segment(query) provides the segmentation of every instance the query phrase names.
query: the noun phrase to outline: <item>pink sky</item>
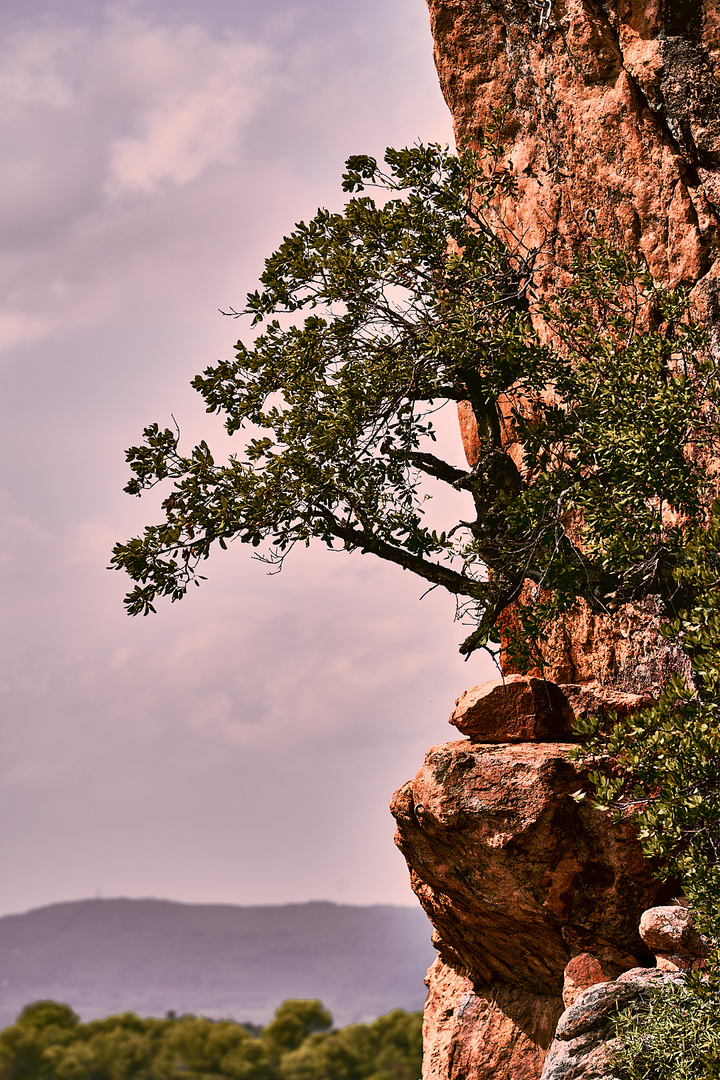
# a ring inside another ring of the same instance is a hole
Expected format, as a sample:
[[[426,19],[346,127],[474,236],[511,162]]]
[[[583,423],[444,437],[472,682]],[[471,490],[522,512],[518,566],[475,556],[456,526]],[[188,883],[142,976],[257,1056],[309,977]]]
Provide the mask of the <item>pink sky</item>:
[[[121,607],[127,582],[105,570],[112,545],[152,519],[154,505],[126,497],[124,451],[148,422],[176,416],[187,439],[225,440],[188,385],[193,374],[229,351],[240,329],[216,309],[242,303],[272,249],[299,218],[342,202],[339,179],[346,156],[416,141],[451,141],[450,119],[437,85],[424,0],[232,0],[129,2],[18,0],[0,13],[2,232],[0,321],[2,437],[0,584],[3,602],[0,690],[4,750],[0,770],[0,855],[4,868],[0,914],[96,894],[255,904],[323,898],[358,903],[411,901],[404,862],[392,845],[393,824],[386,807],[393,790],[417,771],[427,746],[454,737],[446,717],[461,690],[495,674],[486,658],[462,663],[452,598],[434,593],[419,603],[423,583],[367,557],[298,551],[280,576],[271,577],[239,546],[208,565],[208,583],[181,604],[161,606],[155,618],[128,620]]]

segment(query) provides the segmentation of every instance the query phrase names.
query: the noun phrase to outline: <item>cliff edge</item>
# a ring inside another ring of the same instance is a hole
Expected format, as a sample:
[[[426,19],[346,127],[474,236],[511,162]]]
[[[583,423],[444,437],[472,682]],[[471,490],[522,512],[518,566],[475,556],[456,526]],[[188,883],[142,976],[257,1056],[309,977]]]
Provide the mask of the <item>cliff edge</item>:
[[[556,1028],[564,1008],[604,984],[608,999],[649,981],[638,972],[657,964],[637,930],[642,912],[671,900],[674,891],[655,882],[633,830],[572,799],[584,779],[571,759],[572,715],[609,707],[629,711],[655,696],[679,660],[657,633],[657,612],[650,602],[617,616],[594,615],[583,609],[557,622],[545,647],[544,680],[516,677],[474,689],[458,700],[450,721],[469,738],[430,748],[419,774],[396,793],[392,807],[398,826],[396,840],[410,867],[412,885],[434,925],[438,959],[428,973],[423,1080],[509,1080],[604,1075],[601,1066],[567,1065],[575,1014]],[[517,182],[518,197],[501,207],[505,224],[549,253],[539,286],[549,287],[557,268],[585,239],[601,237],[644,258],[657,280],[691,286],[695,309],[720,338],[720,4],[707,0],[428,0],[439,80],[454,119],[458,146],[476,141],[496,110],[505,110],[502,149]],[[460,409],[467,460],[473,465],[473,417]],[[505,656],[504,676],[513,675]]]

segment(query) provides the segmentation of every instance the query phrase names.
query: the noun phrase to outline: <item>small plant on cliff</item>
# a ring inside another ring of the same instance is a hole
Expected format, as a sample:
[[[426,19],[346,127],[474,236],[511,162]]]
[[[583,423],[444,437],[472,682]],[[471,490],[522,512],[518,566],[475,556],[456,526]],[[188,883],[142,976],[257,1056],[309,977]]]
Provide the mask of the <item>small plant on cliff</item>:
[[[614,1032],[623,1040],[612,1068],[613,1080],[717,1080],[720,1076],[720,1024],[718,1014],[718,999],[708,995],[700,996],[689,987],[679,984],[672,984],[640,997],[617,1017]]]
[[[720,500],[712,508],[709,526],[691,529],[675,574],[680,582],[692,584],[694,601],[661,627],[661,633],[678,643],[689,661],[692,679],[673,675],[656,704],[624,719],[587,718],[575,725],[584,742],[577,755],[588,769],[593,805],[635,825],[645,854],[654,861],[660,879],[679,881],[697,928],[706,935],[710,952],[703,969],[690,974],[682,985],[670,984],[642,996],[615,1019],[615,1033],[622,1041],[613,1073],[616,1080],[715,1080],[720,1077],[720,783]]]
[[[498,639],[498,619],[519,597],[523,640],[539,639],[545,621],[583,599],[595,612],[607,612],[628,601],[656,595],[674,613],[694,589],[675,578],[688,525],[704,520],[705,454],[717,450],[718,377],[703,332],[689,319],[686,293],[658,288],[644,269],[622,254],[597,246],[572,263],[551,302],[538,305],[533,285],[546,256],[503,225],[499,209],[512,200],[516,184],[491,129],[480,149],[455,156],[434,145],[387,151],[384,170],[372,157],[350,157],[342,188],[353,195],[341,214],[321,210],[310,223],[300,223],[267,261],[260,290],[249,295],[240,314],[265,327],[252,346],[237,342],[236,356],[206,369],[192,383],[231,434],[246,431],[242,452],[219,464],[204,441],[185,454],[176,430],[149,425],[142,444],[127,451],[133,477],[125,490],[135,495],[166,481],[165,520],[114,549],[112,564],[138,582],[125,601],[130,614],[149,613],[158,596],[183,597],[211,550],[239,538],[277,569],[295,546],[318,540],[329,547],[370,552],[452,592],[474,629],[460,649],[467,654]],[[478,432],[478,460],[471,469],[458,468],[437,455],[433,419],[440,406],[468,401]],[[468,518],[432,531],[423,517],[432,484],[449,485],[470,495]],[[522,460],[505,453],[509,440],[522,444]],[[363,192],[371,186],[381,189],[380,204]]]
[[[575,729],[585,739],[580,755],[589,771],[596,805],[636,824],[645,853],[660,865],[659,874],[667,879],[680,878],[699,929],[715,936],[720,930],[718,912],[720,905],[720,658],[720,502],[715,504],[709,527],[693,531],[684,550],[682,564],[675,570],[679,580],[692,583],[696,596],[692,605],[661,627],[661,633],[677,641],[690,661],[692,681],[674,674],[656,704],[620,721],[608,722],[596,717],[578,722]]]

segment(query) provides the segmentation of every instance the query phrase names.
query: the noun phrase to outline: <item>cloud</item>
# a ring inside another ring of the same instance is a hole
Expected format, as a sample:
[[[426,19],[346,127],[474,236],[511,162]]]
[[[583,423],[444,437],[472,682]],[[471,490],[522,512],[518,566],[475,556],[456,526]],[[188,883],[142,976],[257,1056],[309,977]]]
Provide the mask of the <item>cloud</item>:
[[[14,825],[3,838],[4,863],[26,868],[5,890],[6,910],[95,891],[258,903],[332,895],[339,877],[353,882],[348,901],[408,900],[406,871],[392,847],[387,798],[419,765],[424,746],[446,736],[445,722],[455,695],[481,674],[459,661],[451,599],[435,593],[418,605],[423,583],[366,557],[300,551],[280,577],[269,579],[241,544],[208,564],[209,582],[180,604],[164,606],[153,619],[128,620],[121,607],[126,583],[105,571],[111,546],[154,517],[152,500],[128,500],[123,452],[147,423],[177,415],[185,440],[223,441],[187,384],[191,376],[229,351],[242,327],[216,314],[254,288],[262,262],[296,220],[343,201],[338,180],[346,154],[450,134],[450,124],[434,77],[426,13],[420,0],[368,0],[363,6],[328,0],[230,0],[74,5],[28,0],[30,14],[13,20],[0,44],[0,224],[6,241],[0,254],[0,580],[4,608],[0,644],[0,711],[5,725],[0,773],[0,814]]]
[[[0,185],[3,191],[0,220],[4,244],[0,259],[0,351],[80,328],[98,326],[139,298],[157,305],[203,305],[198,277],[217,306],[237,300],[221,282],[237,281],[244,266],[260,270],[262,256],[298,218],[313,213],[317,205],[342,202],[338,180],[346,155],[359,150],[378,153],[386,144],[449,133],[449,118],[436,87],[410,69],[421,27],[430,48],[424,14],[406,4],[366,11],[274,4],[260,25],[249,19],[252,30],[186,18],[162,18],[162,3],[150,15],[140,3],[99,7],[103,17],[91,25],[69,25],[38,19],[7,32],[0,50]],[[367,24],[369,18],[387,20],[376,46]],[[192,260],[199,272],[187,273]]]
[[[0,221],[5,243],[0,258],[0,349],[35,341],[61,328],[97,323],[126,303],[133,268],[121,264],[149,245],[171,249],[209,215],[197,206],[163,205],[165,187],[182,188],[197,181],[215,167],[238,165],[241,130],[257,111],[265,93],[273,56],[268,46],[248,43],[238,31],[215,37],[198,25],[164,26],[118,10],[100,29],[24,28],[8,35],[0,53],[0,182],[3,192]],[[142,197],[140,206],[127,207],[121,197]],[[204,193],[211,207],[216,205],[211,189]],[[163,286],[154,273],[154,292]],[[161,202],[146,205],[155,194]],[[163,220],[168,229],[157,236]]]
[[[54,112],[70,108],[75,100],[78,81],[74,73],[78,56],[87,44],[88,36],[81,28],[58,30],[51,32],[26,27],[5,36],[0,56],[0,99],[3,105],[4,124],[26,117],[24,110],[45,108]]]
[[[109,166],[105,189],[112,198],[131,191],[151,195],[165,181],[178,185],[188,183],[214,164],[233,164],[238,160],[241,126],[253,115],[263,97],[264,84],[273,58],[268,48],[248,45],[236,32],[215,40],[197,25],[173,30],[166,27],[150,27],[138,19],[121,24],[121,32],[113,43],[112,61],[134,88],[139,102],[125,121],[134,132],[113,140],[109,148]]]

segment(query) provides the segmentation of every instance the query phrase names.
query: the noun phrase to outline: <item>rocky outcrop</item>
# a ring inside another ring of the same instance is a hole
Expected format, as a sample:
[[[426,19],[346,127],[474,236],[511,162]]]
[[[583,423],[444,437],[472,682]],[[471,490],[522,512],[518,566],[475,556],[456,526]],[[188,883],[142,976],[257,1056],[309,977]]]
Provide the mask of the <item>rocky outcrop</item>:
[[[621,1045],[614,1035],[612,1019],[617,1013],[638,998],[648,1001],[653,993],[670,983],[683,981],[683,972],[697,966],[708,953],[708,942],[693,928],[689,910],[677,904],[650,909],[642,914],[640,925],[640,933],[645,943],[655,952],[656,966],[651,968],[634,968],[621,974],[616,979],[596,979],[583,991],[573,996],[558,1021],[553,1042],[545,1059],[540,1080],[613,1080],[613,1059]],[[577,965],[580,956],[566,968],[566,987],[573,965]]]
[[[442,959],[480,986],[509,983],[535,993],[561,997],[564,971],[574,948],[581,943],[583,952],[610,947],[624,967],[635,966],[646,950],[636,928],[642,911],[658,902],[661,892],[630,825],[612,825],[608,816],[571,797],[582,785],[582,778],[570,757],[570,743],[476,744],[464,740],[431,747],[419,774],[396,794],[391,809],[398,823],[397,842],[410,867],[413,887],[436,929],[436,946]]]
[[[619,1040],[613,1038],[612,1016],[641,994],[645,995],[679,977],[675,974],[666,973],[656,969],[637,968],[624,973],[615,982],[604,982],[589,988],[563,1013],[558,1022],[554,1040],[546,1057],[540,1080],[613,1080],[612,1060],[619,1047]]]
[[[587,989],[600,983],[611,981],[623,972],[623,966],[618,964],[616,958],[599,956],[592,953],[584,952],[572,958],[565,968],[562,997],[565,1008],[569,1008]]]
[[[611,1080],[612,1015],[635,997],[699,967],[710,945],[694,928],[688,909],[670,900],[677,885],[658,883],[630,823],[615,822],[577,795],[586,781],[569,741],[548,741],[542,732],[556,732],[578,715],[603,703],[596,692],[572,686],[561,687],[530,677],[516,676],[475,686],[459,698],[449,720],[471,737],[430,748],[421,771],[395,794],[391,807],[397,822],[396,842],[410,867],[412,887],[434,925],[438,958],[428,972],[424,1027],[425,1054],[422,1080]],[[615,691],[605,703],[609,708],[630,710],[643,702]]]
[[[435,927],[434,941],[440,957],[429,973],[425,1023],[425,1080],[479,1080],[539,1077],[558,1016],[588,987],[614,978],[648,958],[648,948],[637,931],[641,912],[672,896],[672,886],[661,886],[654,878],[631,825],[612,823],[607,815],[572,797],[583,786],[583,774],[573,759],[571,741],[542,741],[542,731],[566,722],[571,707],[561,688],[535,679],[515,678],[474,687],[459,699],[449,721],[469,732],[471,738],[431,747],[419,774],[396,793],[391,808],[398,824],[396,841],[410,868],[412,886]],[[504,730],[514,740],[522,729],[526,741],[499,742]]]
[[[584,684],[563,683],[560,687],[571,712],[573,721],[590,716],[603,715],[613,711],[621,720],[631,713],[650,705],[654,699],[653,691],[646,688],[640,693],[627,692],[598,681]]]

